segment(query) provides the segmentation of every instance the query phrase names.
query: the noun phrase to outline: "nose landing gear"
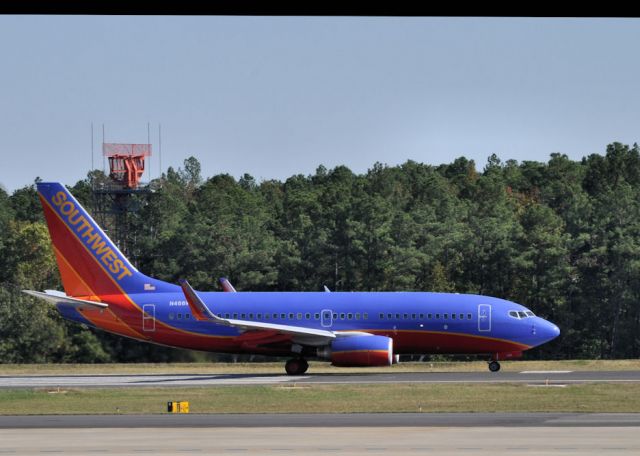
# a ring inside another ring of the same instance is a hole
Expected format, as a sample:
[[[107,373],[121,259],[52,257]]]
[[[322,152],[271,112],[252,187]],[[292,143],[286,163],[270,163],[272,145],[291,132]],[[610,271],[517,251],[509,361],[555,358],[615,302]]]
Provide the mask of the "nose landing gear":
[[[287,361],[285,365],[285,370],[288,375],[302,375],[307,371],[309,366],[307,361],[302,358],[294,358]]]

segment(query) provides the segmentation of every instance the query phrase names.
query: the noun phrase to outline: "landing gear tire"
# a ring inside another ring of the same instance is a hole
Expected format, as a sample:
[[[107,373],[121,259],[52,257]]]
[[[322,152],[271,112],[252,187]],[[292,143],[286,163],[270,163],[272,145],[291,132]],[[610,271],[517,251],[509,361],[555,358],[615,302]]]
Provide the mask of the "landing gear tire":
[[[307,371],[309,366],[307,360],[300,358],[295,358],[287,361],[285,365],[285,370],[288,375],[302,375]]]
[[[500,363],[496,361],[491,361],[490,363],[489,361],[488,367],[491,372],[498,372],[500,369]]]

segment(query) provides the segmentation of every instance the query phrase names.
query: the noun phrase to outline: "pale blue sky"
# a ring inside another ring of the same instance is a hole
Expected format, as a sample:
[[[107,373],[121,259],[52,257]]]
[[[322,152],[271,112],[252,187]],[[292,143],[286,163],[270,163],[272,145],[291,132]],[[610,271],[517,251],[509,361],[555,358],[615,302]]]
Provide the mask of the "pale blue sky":
[[[379,161],[393,166],[410,159],[431,164],[447,163],[462,155],[477,161],[480,170],[491,152],[505,159],[546,161],[551,152],[563,152],[575,160],[592,153],[603,153],[608,142],[634,143],[640,137],[640,21],[636,19],[381,18],[170,17],[0,16],[0,182],[9,192],[31,183],[36,176],[71,184],[84,177],[90,168],[91,122],[95,124],[96,166],[100,168],[101,123],[106,124],[107,142],[147,142],[147,121],[152,123],[152,142],[157,152],[157,124],[162,123],[163,168],[180,165],[191,154],[201,160],[204,177],[226,172],[238,177],[246,171],[259,179],[284,179],[296,173],[312,174],[320,163],[330,168],[343,163],[360,174]],[[152,158],[152,177],[158,176],[158,156]]]

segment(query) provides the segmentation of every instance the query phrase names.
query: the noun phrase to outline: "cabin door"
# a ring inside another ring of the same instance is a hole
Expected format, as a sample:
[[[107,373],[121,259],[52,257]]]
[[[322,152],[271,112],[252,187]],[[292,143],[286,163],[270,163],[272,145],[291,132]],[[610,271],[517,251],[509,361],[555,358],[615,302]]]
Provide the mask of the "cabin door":
[[[332,326],[333,314],[332,310],[328,309],[324,309],[321,313],[321,323],[322,327],[326,327],[327,328]]]
[[[145,304],[143,307],[142,321],[143,327],[143,331],[148,332],[155,332],[155,304]]]
[[[482,332],[491,332],[491,305],[483,304],[478,305],[478,330]]]

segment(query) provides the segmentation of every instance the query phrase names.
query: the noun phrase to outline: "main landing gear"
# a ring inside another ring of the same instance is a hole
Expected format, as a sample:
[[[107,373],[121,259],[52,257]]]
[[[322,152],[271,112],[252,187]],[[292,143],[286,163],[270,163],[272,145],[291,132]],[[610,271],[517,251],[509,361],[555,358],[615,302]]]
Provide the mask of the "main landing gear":
[[[307,361],[302,358],[294,358],[287,361],[285,365],[285,370],[288,375],[302,375],[307,371],[309,366]]]
[[[500,369],[500,363],[497,361],[491,361],[488,363],[488,367],[491,372],[498,372]]]

